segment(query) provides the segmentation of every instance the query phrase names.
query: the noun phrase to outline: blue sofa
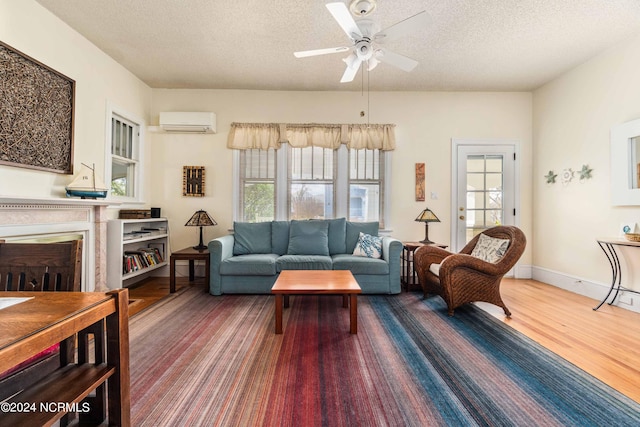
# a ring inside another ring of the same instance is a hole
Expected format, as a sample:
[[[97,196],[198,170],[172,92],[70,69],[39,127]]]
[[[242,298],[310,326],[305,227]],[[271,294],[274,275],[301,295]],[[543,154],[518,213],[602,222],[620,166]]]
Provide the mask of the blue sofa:
[[[350,270],[365,294],[400,294],[400,260],[402,244],[399,240],[386,236],[381,237],[381,258],[352,255],[360,238],[364,243],[369,236],[378,236],[378,222],[350,222],[343,218],[329,220],[279,221],[253,223],[235,222],[233,234],[214,239],[207,244],[210,252],[210,294],[215,295],[237,293],[260,294],[269,293],[281,270]]]

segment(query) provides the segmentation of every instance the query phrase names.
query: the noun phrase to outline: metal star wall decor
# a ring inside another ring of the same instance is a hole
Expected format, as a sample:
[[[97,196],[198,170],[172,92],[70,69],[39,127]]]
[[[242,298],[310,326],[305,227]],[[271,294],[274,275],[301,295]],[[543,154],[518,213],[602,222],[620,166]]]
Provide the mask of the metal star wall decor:
[[[551,169],[546,176],[545,174],[546,182],[546,183],[551,184],[555,183],[556,181],[557,174],[555,174]]]
[[[570,183],[574,176],[574,172],[571,168],[567,168],[562,171],[562,173],[561,180],[564,185],[566,185]]]
[[[580,181],[581,181],[592,178],[592,170],[594,169],[589,168],[588,165],[583,165],[581,170],[578,172]]]

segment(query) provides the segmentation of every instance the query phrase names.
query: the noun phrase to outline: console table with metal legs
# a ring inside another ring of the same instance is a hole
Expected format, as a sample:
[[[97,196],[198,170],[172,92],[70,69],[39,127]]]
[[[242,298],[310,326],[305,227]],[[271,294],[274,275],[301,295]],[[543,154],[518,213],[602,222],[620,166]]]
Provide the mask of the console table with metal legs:
[[[639,291],[626,288],[621,285],[622,273],[620,259],[616,250],[616,246],[636,247],[640,248],[640,242],[635,242],[627,240],[623,238],[600,238],[596,241],[605,254],[610,264],[612,275],[611,285],[607,294],[597,306],[592,309],[597,311],[606,301],[608,305],[612,305],[618,296],[620,291],[623,291],[635,293],[640,293]]]

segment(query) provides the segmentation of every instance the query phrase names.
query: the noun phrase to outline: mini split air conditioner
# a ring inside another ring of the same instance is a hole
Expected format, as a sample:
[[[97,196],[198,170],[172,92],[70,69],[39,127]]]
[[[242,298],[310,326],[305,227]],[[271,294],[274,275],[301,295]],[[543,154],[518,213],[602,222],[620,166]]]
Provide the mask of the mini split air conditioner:
[[[209,112],[161,112],[159,120],[160,128],[167,132],[192,133],[216,133],[216,117],[215,113]]]

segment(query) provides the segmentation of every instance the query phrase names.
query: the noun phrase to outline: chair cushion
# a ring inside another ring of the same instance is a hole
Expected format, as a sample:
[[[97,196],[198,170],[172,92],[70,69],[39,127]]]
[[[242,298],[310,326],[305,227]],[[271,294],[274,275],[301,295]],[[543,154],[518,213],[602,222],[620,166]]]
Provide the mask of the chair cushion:
[[[477,242],[473,250],[470,255],[491,263],[497,263],[505,254],[511,240],[494,238],[481,233]]]
[[[289,236],[288,255],[320,255],[329,256],[328,239],[328,222],[324,221],[304,221],[292,220],[290,225]]]
[[[358,256],[378,259],[382,257],[382,238],[360,232],[358,241],[354,249],[353,255]]]
[[[267,254],[272,252],[271,245],[271,222],[247,223],[249,222],[234,222],[234,244],[233,255],[258,254]]]
[[[441,264],[432,263],[429,267],[429,271],[434,274],[434,275],[439,276],[439,272],[441,265]]]
[[[278,273],[284,270],[332,270],[332,260],[330,256],[316,255],[283,255],[278,258],[276,262],[276,268]]]
[[[276,274],[276,261],[279,255],[273,254],[249,254],[245,255],[235,256],[225,259],[220,265],[220,275],[226,275],[249,276],[268,276]]]
[[[377,259],[346,254],[338,254],[333,256],[333,270],[350,270],[355,275],[389,275],[389,263],[381,259]]]
[[[360,232],[374,236],[378,236],[379,226],[379,222],[352,222],[348,221],[346,224],[346,249],[345,253],[352,254],[358,241]]]

